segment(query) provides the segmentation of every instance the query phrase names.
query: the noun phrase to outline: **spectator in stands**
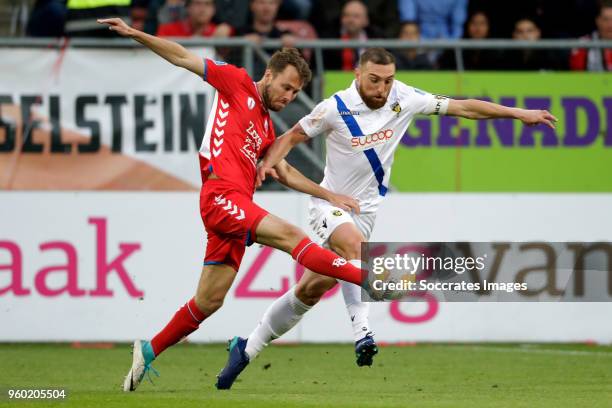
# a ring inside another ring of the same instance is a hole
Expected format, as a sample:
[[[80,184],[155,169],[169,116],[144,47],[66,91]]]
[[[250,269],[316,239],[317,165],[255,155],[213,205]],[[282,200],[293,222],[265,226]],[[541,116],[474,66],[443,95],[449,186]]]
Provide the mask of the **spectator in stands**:
[[[37,0],[30,14],[26,32],[28,36],[41,37],[62,37],[64,34],[64,26],[67,12],[64,0]]]
[[[496,70],[499,66],[499,62],[502,56],[498,50],[486,49],[467,49],[462,51],[461,55],[463,60],[464,69],[469,70]],[[483,40],[490,38],[490,27],[488,15],[481,11],[475,11],[468,19],[465,30],[464,39]],[[448,50],[441,56],[439,65],[441,69],[455,70],[457,68],[456,59],[456,55],[454,50]]]
[[[593,21],[598,12],[598,0],[522,0],[502,1],[480,0],[470,0],[468,12],[472,13],[478,10],[484,11],[494,23],[491,27],[491,38],[504,38],[512,36],[515,22],[523,16],[532,16],[541,24],[542,38],[574,38],[594,30]]]
[[[409,49],[399,49],[395,51],[396,63],[396,68],[399,70],[425,70],[434,68],[427,55],[427,54],[416,48],[411,48]],[[401,27],[398,39],[405,41],[420,42],[420,32],[418,24],[414,22],[405,22]]]
[[[605,71],[612,71],[612,49],[577,49],[572,51],[570,59],[570,66],[572,70]],[[589,36],[582,38],[593,40],[612,40],[612,1],[604,1],[601,6],[595,21],[597,29]]]
[[[193,36],[212,37],[227,37],[231,35],[233,30],[228,24],[223,23],[218,25],[213,22],[213,18],[216,12],[214,0],[186,0],[187,18],[181,21],[160,25],[157,32],[157,36],[176,37],[189,37]]]
[[[465,38],[479,40],[481,40],[489,38],[490,25],[488,16],[484,12],[478,11],[473,13],[468,20],[466,27],[466,33]]]
[[[395,38],[398,34],[400,27],[396,0],[363,0],[362,2],[366,5],[369,17],[370,27],[374,27],[383,34],[385,38]],[[337,27],[340,23],[342,10],[347,0],[313,0],[313,8],[311,14],[310,21],[321,37],[329,37],[331,32],[337,32]]]
[[[555,50],[531,49],[525,49],[523,50],[510,50],[505,53],[503,64],[500,68],[514,70],[552,70],[567,69],[567,64],[562,61],[568,57],[563,57],[561,52]],[[518,20],[515,24],[513,35],[513,39],[523,41],[537,41],[541,39],[541,31],[534,18],[529,17],[525,17]]]
[[[147,16],[148,10],[149,0],[132,0],[131,9],[131,18],[132,22],[131,27],[144,32]]]
[[[97,19],[110,16],[122,18],[131,24],[130,13],[131,0],[67,0],[67,15],[65,27],[65,32],[67,36],[76,37],[115,37],[117,34],[110,30],[105,26],[98,23]]]
[[[185,5],[185,0],[142,0],[148,3],[147,6],[147,14],[144,27],[144,31],[150,34],[156,34],[160,25],[176,22],[184,20],[187,16]]]
[[[294,41],[293,37],[289,32],[279,30],[276,26],[276,21],[281,0],[250,0],[250,10],[252,14],[252,24],[238,28],[236,35],[243,36],[257,43],[259,43],[267,38],[274,39],[281,39],[286,46],[290,46]]]
[[[276,22],[281,0],[250,0],[250,9],[252,16],[252,23],[248,25],[241,27],[236,30],[236,35],[244,37],[258,44],[267,39],[280,39],[284,46],[291,47],[296,40],[290,32],[281,30],[276,26]],[[254,72],[250,75],[254,77],[259,77],[263,75],[267,65],[259,59],[256,59],[254,65]]]
[[[421,33],[421,37],[425,39],[458,39],[462,36],[467,14],[467,0],[397,0],[400,22],[413,21],[419,25]]]
[[[367,46],[366,41],[371,38],[383,38],[384,36],[380,30],[369,23],[368,11],[364,3],[359,0],[351,0],[346,3],[342,9],[339,30],[332,30],[324,34],[325,37],[332,38],[339,38],[343,40],[357,40],[365,44],[363,49],[346,48],[341,50],[328,50],[324,52],[324,64],[326,69],[352,71],[358,62],[360,55]]]

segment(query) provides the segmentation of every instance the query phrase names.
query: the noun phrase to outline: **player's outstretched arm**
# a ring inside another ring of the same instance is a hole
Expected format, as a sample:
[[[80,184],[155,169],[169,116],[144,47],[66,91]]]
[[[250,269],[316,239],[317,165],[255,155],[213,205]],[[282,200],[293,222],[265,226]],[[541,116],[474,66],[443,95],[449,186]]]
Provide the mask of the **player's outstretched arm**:
[[[545,110],[529,110],[518,108],[509,107],[489,102],[472,99],[462,100],[456,100],[450,99],[446,115],[456,116],[471,119],[511,118],[520,120],[527,125],[533,125],[544,124],[554,129],[554,123],[558,119]]]
[[[133,39],[147,47],[160,56],[176,66],[182,67],[200,76],[204,74],[204,63],[203,59],[192,53],[179,44],[162,38],[156,37],[130,27],[121,18],[110,18],[108,19],[97,19],[98,23],[103,24],[108,26],[110,30],[117,32],[119,35]]]
[[[274,141],[274,142],[265,155],[258,169],[256,183],[256,187],[260,187],[265,180],[267,175],[275,176],[274,167],[284,159],[292,148],[299,143],[306,141],[308,137],[301,126],[298,122],[297,124]]]
[[[344,195],[334,193],[322,187],[305,176],[298,170],[282,159],[274,168],[276,171],[276,178],[279,182],[292,189],[330,202],[333,206],[338,207],[347,211],[352,211],[359,215],[360,210],[358,201],[351,197]]]

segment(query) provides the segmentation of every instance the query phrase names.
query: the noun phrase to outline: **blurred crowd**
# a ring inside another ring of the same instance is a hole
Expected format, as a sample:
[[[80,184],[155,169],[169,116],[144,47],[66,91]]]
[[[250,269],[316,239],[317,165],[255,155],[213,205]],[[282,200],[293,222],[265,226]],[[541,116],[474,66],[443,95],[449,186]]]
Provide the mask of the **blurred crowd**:
[[[283,45],[291,45],[298,39],[330,38],[362,41],[365,47],[369,38],[396,39],[418,42],[422,39],[509,39],[531,41],[542,39],[575,38],[612,40],[612,0],[516,0],[509,2],[481,0],[220,0],[36,0],[28,22],[27,35],[42,37],[108,37],[114,34],[95,22],[97,18],[116,16],[124,18],[131,26],[154,35],[172,37],[206,37],[223,38],[241,36],[258,43],[267,38],[282,40]],[[605,71],[612,70],[612,49],[536,50],[505,50],[475,49],[462,52],[464,67],[469,70],[576,70]],[[398,70],[456,69],[456,55],[452,49],[444,52],[420,49],[397,49],[396,53]],[[324,54],[325,69],[353,70],[362,49],[327,50]]]

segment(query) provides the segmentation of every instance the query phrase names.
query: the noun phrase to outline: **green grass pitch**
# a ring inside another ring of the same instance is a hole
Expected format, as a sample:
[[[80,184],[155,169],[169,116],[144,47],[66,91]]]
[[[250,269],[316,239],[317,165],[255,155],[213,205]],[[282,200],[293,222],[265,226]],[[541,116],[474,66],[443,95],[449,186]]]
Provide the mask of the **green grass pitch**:
[[[451,344],[426,344],[400,347],[392,346],[382,347],[373,367],[359,368],[355,365],[352,346],[337,344],[305,345],[278,345],[267,348],[245,371],[231,391],[219,391],[214,388],[215,377],[226,361],[225,345],[180,344],[168,350],[154,364],[161,374],[159,378],[153,377],[154,385],[146,380],[136,392],[126,394],[119,388],[131,363],[130,346],[122,343],[109,348],[77,348],[62,344],[0,344],[0,406],[31,407],[199,407],[398,407],[612,407],[612,347],[583,345]],[[66,388],[68,395],[64,402],[9,400],[6,393],[8,388],[51,388]]]

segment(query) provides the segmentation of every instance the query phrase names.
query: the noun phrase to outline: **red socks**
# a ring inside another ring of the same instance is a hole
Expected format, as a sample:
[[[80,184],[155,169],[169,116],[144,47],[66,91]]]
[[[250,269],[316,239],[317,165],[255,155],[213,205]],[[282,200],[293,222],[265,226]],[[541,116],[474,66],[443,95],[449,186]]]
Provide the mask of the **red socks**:
[[[362,270],[354,266],[343,258],[329,250],[325,249],[314,243],[308,238],[304,238],[293,250],[291,255],[298,262],[307,268],[317,273],[360,285],[362,281]],[[198,329],[200,324],[207,316],[199,310],[195,303],[195,299],[193,298],[180,308],[169,322],[151,341],[153,351],[156,357],[166,349]]]
[[[175,344],[188,335],[197,330],[200,324],[206,317],[198,308],[195,303],[195,299],[193,298],[178,310],[170,321],[151,341],[151,345],[153,350],[156,357],[167,348]]]
[[[310,270],[317,273],[360,285],[362,281],[362,271],[348,262],[343,258],[329,250],[323,248],[313,242],[308,238],[304,238],[293,250],[291,254],[296,261]]]

